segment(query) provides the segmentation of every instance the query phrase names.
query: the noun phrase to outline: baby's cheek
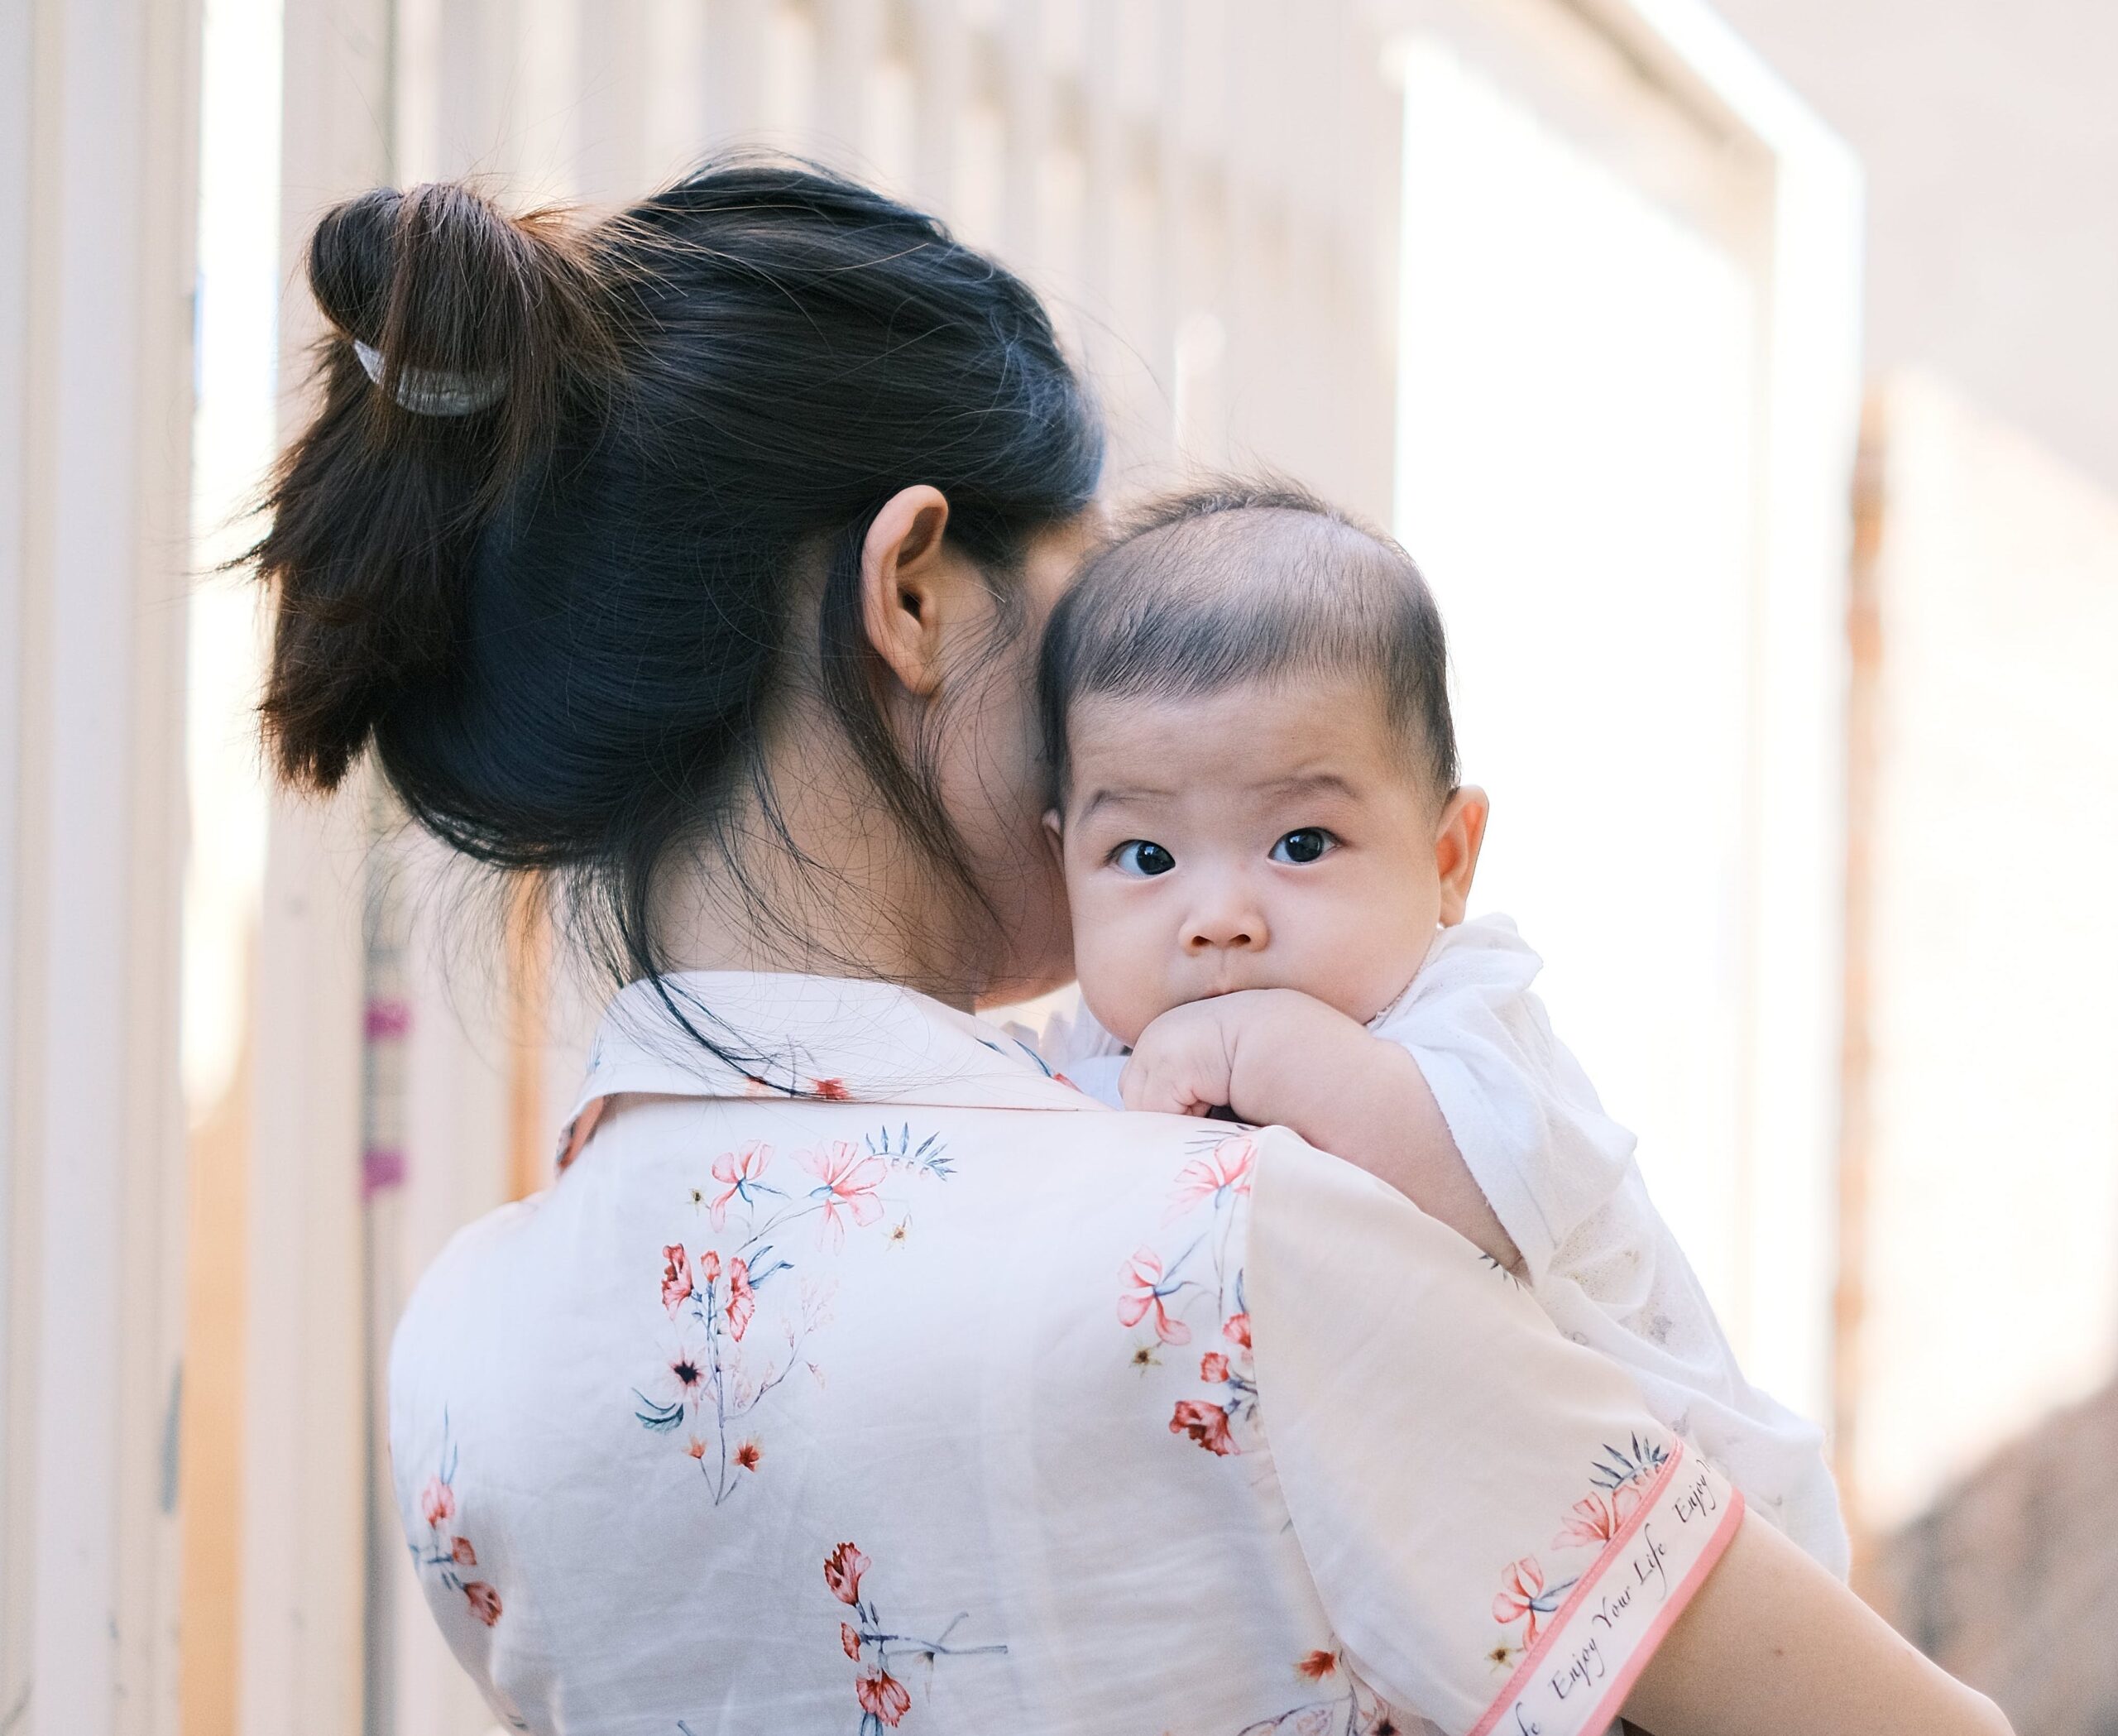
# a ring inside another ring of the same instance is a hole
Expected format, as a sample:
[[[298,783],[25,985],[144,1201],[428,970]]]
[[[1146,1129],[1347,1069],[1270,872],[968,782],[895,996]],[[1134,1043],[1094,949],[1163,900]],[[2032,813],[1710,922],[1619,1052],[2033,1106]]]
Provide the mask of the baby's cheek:
[[[1296,987],[1359,1023],[1366,1023],[1398,995],[1417,969],[1421,949],[1410,940],[1402,915],[1385,894],[1365,904],[1351,899],[1307,910],[1298,933],[1289,933],[1287,986]]]
[[[1128,1046],[1163,1008],[1157,1000],[1163,990],[1152,950],[1143,945],[1128,945],[1121,932],[1076,919],[1076,968],[1084,1001],[1100,1024]]]

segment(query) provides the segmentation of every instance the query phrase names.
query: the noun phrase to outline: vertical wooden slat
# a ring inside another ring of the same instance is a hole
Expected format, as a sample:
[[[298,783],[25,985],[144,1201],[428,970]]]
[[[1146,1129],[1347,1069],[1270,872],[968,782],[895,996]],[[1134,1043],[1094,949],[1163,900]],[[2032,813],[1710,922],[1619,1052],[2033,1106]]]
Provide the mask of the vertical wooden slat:
[[[818,52],[816,70],[817,88],[809,109],[820,156],[859,175],[867,173],[869,81],[882,45],[881,22],[875,0],[815,0]]]
[[[572,95],[560,98],[570,110],[571,122],[564,165],[567,198],[601,210],[618,209],[635,199],[661,175],[661,165],[650,163],[648,124],[654,106],[649,88],[676,79],[678,68],[660,66],[649,59],[651,0],[569,0],[568,6]]]
[[[1876,848],[1881,783],[1883,636],[1880,571],[1887,513],[1888,427],[1883,396],[1877,392],[1865,405],[1853,494],[1853,541],[1848,576],[1845,902],[1835,1273],[1832,1312],[1832,1451],[1850,1537],[1854,1579],[1863,1580],[1871,1565],[1874,1538],[1863,1513],[1858,1462],[1867,1302],[1869,1187],[1874,1153],[1874,1043],[1873,952],[1876,932]]]
[[[709,0],[707,15],[710,92],[708,114],[710,129],[716,142],[738,142],[755,136],[764,123],[764,74],[768,53],[773,0]]]
[[[999,40],[1002,84],[1000,94],[1005,127],[1005,156],[1001,180],[1003,204],[1000,247],[1013,267],[1033,275],[1042,265],[1042,170],[1051,125],[1050,89],[1040,59],[1042,0],[1012,0],[1004,11]]]
[[[0,1324],[0,1729],[54,1736],[172,1730],[175,1714],[174,1448],[182,1272],[183,1126],[176,1082],[178,891],[182,842],[182,707],[199,17],[196,6],[39,2],[0,18],[0,600],[7,631],[0,635],[0,838],[12,869],[0,913],[6,1056],[0,1062],[0,1226],[7,1290]]]
[[[260,890],[264,800],[251,749],[259,602],[248,575],[217,574],[202,580],[190,602],[187,770],[190,779],[184,969],[188,1149],[183,1404],[179,1433],[178,1508],[182,1532],[180,1719],[185,1731],[237,1730],[240,1721],[241,1561],[252,1145],[256,896]],[[234,554],[256,527],[240,518],[275,445],[276,316],[280,285],[281,11],[277,0],[215,0],[207,19],[199,185],[197,454],[192,484],[194,565],[204,573]],[[228,1072],[195,1062],[224,1048]]]
[[[25,748],[29,730],[23,648],[36,611],[30,593],[26,509],[31,496],[26,459],[35,423],[30,396],[34,103],[38,35],[36,8],[16,5],[0,11],[0,983],[18,985],[0,994],[0,1536],[7,1547],[0,1549],[0,1725],[25,1719],[33,1681],[30,1653],[36,1592],[26,1547],[35,1511],[33,1410],[22,1398],[33,1361],[33,1239],[22,1227],[34,1224],[40,1203],[31,1166],[18,1157],[35,1129],[26,1096],[21,1024],[27,1014],[18,930],[28,907],[30,881],[22,870],[31,832],[25,805]]]
[[[1084,334],[1085,359],[1093,371],[1109,367],[1114,358],[1115,209],[1125,171],[1123,126],[1115,87],[1116,0],[1078,0],[1084,36],[1095,48],[1085,56],[1079,79],[1084,184],[1084,228],[1081,242],[1079,292],[1089,314]]]
[[[371,1460],[362,1203],[362,904],[368,832],[360,792],[351,789],[328,806],[276,801],[271,815],[259,936],[248,1199],[248,1338],[245,1365],[240,1728],[243,1736],[296,1729],[323,1736],[353,1736],[361,1728]],[[299,259],[319,212],[347,193],[391,177],[390,0],[289,0],[285,8],[281,242],[285,281],[300,285]],[[305,413],[309,346],[321,332],[314,305],[298,286],[282,305],[282,428],[290,433]]]
[[[669,183],[696,165],[707,153],[712,141],[712,17],[705,0],[645,0],[649,8],[645,28],[646,85],[642,184],[625,191],[635,197]]]
[[[955,168],[958,119],[965,105],[968,76],[967,39],[953,0],[915,0],[913,31],[916,108],[914,198],[926,208],[951,218],[956,201]]]
[[[1334,452],[1350,504],[1387,524],[1394,486],[1399,303],[1398,295],[1404,137],[1402,93],[1380,76],[1383,43],[1354,8],[1339,13],[1344,65],[1355,98],[1332,169],[1337,184],[1345,188],[1336,245],[1348,278],[1356,282],[1360,319],[1344,322],[1344,328],[1358,335],[1359,351],[1348,358],[1346,385],[1361,393],[1360,418],[1339,424],[1341,444]],[[1357,178],[1350,172],[1357,164],[1368,166]]]
[[[386,1343],[412,1287],[454,1230],[511,1196],[512,1144],[517,1134],[511,1020],[526,1033],[543,1022],[536,990],[518,1003],[506,922],[476,920],[449,892],[464,883],[440,845],[402,826],[381,847],[402,914],[391,937],[405,1023],[397,1090],[405,1160],[401,1181],[386,1196],[387,1224],[378,1218],[373,1271],[377,1343]],[[488,1726],[476,1692],[443,1642],[403,1543],[394,1497],[375,1526],[384,1547],[373,1571],[390,1588],[376,1614],[389,1628],[371,1639],[371,1652],[387,1669],[388,1724],[371,1714],[371,1736],[475,1736]]]
[[[625,0],[598,12],[593,24],[583,16],[581,0],[510,0],[486,48],[496,59],[491,69],[504,72],[503,127],[491,166],[507,180],[517,204],[568,204],[581,195],[587,141],[586,83],[602,70],[584,37],[620,31],[637,14],[637,0]]]
[[[1191,71],[1185,58],[1187,46],[1181,0],[1157,0],[1152,12],[1155,47],[1151,63],[1158,79],[1167,81],[1162,99],[1148,117],[1154,139],[1150,297],[1140,338],[1152,363],[1162,422],[1153,453],[1166,467],[1176,463],[1176,358],[1178,326],[1188,308],[1191,271],[1185,231],[1191,176],[1181,122],[1181,111]]]
[[[526,877],[511,888],[507,918],[506,989],[508,1081],[507,1195],[519,1200],[540,1191],[549,1182],[556,1129],[547,1123],[547,1090],[544,1078],[548,1024],[553,989],[553,934],[541,884]]]

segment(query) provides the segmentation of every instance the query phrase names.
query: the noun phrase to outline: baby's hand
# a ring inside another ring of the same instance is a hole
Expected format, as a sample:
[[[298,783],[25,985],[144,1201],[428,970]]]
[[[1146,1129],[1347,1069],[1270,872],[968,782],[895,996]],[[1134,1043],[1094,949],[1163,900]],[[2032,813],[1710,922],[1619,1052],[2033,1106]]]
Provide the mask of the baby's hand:
[[[1315,998],[1293,990],[1245,990],[1178,1006],[1158,1016],[1142,1033],[1120,1077],[1119,1091],[1127,1108],[1201,1116],[1224,1105],[1247,1122],[1298,1125],[1301,1105],[1352,1059],[1350,1052],[1376,1042],[1358,1023]]]
[[[1202,1116],[1224,1105],[1247,1123],[1286,1125],[1319,1148],[1368,1170],[1512,1271],[1521,1256],[1472,1177],[1413,1054],[1315,998],[1289,989],[1241,991],[1171,1009],[1143,1030],[1119,1081],[1126,1107]]]

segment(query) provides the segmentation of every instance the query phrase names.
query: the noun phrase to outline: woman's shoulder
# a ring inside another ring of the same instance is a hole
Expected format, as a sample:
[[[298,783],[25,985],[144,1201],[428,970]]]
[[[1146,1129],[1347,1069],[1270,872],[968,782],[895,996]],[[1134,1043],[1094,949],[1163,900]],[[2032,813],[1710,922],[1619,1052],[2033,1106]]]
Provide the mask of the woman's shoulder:
[[[405,1377],[408,1359],[460,1339],[453,1323],[505,1308],[504,1276],[510,1252],[534,1223],[548,1195],[543,1193],[493,1207],[453,1231],[415,1282],[392,1338],[391,1365],[393,1385]]]

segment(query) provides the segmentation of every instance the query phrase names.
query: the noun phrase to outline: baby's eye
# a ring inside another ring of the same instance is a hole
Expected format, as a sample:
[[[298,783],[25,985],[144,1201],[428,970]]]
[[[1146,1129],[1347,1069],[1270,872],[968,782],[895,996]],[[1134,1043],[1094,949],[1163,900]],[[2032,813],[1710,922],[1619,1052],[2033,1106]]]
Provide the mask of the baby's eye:
[[[1311,827],[1295,830],[1283,836],[1275,843],[1270,854],[1272,860],[1296,865],[1305,865],[1315,862],[1337,846],[1339,841],[1326,830]]]
[[[1109,860],[1122,872],[1138,877],[1153,877],[1170,872],[1176,865],[1173,855],[1165,847],[1151,841],[1131,840],[1119,846]]]

